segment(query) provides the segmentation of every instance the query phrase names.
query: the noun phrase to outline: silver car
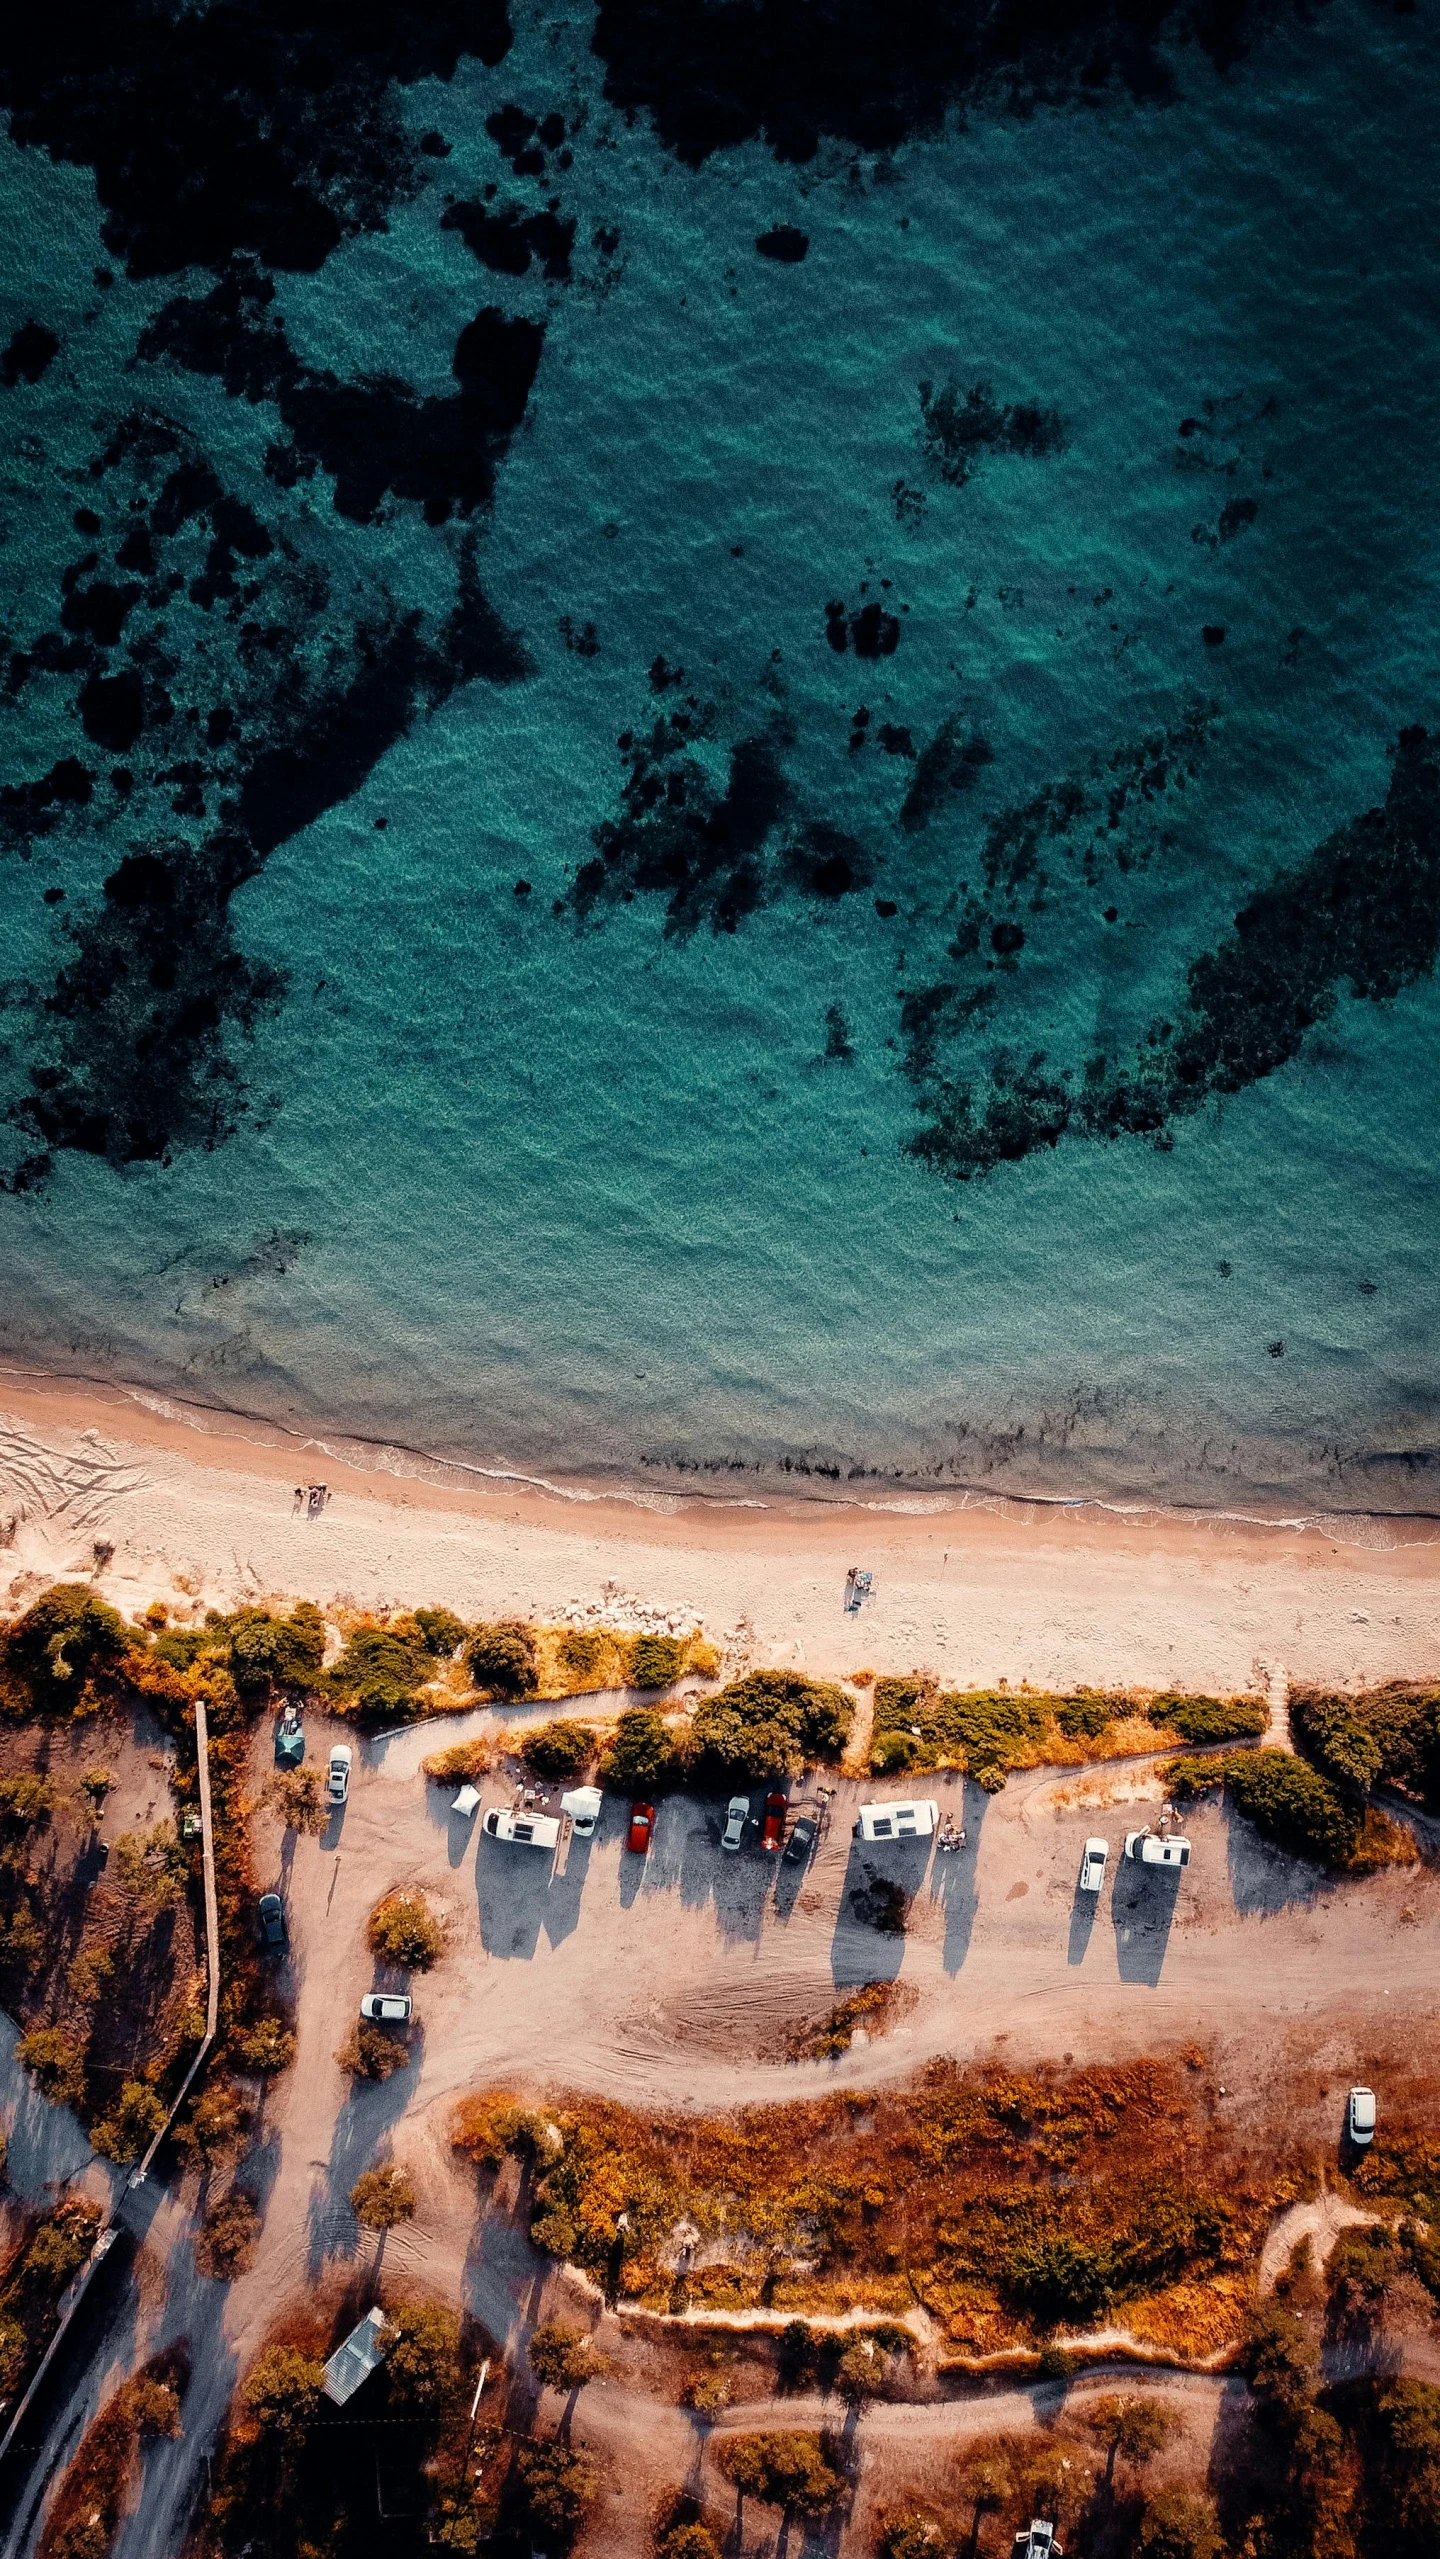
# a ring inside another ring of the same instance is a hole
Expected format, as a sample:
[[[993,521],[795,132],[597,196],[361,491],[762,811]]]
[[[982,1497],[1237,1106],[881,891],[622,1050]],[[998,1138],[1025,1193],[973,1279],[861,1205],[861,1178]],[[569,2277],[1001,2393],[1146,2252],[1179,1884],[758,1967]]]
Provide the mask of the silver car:
[[[347,1801],[352,1762],[352,1751],[348,1745],[335,1745],[329,1756],[326,1798],[331,1805],[342,1805]]]
[[[721,1845],[724,1850],[734,1852],[741,1848],[750,1812],[750,1798],[744,1795],[736,1795],[730,1799],[726,1820],[721,1838]]]
[[[1099,1894],[1103,1884],[1108,1856],[1108,1841],[1098,1836],[1086,1840],[1078,1882],[1078,1889],[1083,1893]]]
[[[365,2021],[380,2023],[405,2023],[411,2020],[414,2002],[409,1994],[373,1992],[362,1996],[360,2003],[360,2015]]]
[[[1369,2147],[1374,2141],[1377,2117],[1377,2102],[1374,2092],[1367,2087],[1358,2086],[1350,2089],[1347,2107],[1347,2127],[1351,2143],[1358,2147]]]

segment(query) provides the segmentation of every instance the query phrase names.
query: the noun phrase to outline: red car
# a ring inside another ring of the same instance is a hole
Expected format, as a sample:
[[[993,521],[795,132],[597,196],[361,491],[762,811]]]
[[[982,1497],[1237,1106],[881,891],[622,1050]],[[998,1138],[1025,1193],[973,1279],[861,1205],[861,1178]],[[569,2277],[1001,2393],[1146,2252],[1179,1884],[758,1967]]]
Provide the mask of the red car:
[[[779,1853],[784,1845],[787,1800],[783,1793],[774,1790],[765,1796],[762,1824],[761,1846],[764,1851]]]
[[[642,1854],[647,1853],[651,1842],[654,1819],[654,1807],[651,1802],[639,1801],[632,1804],[627,1837],[627,1846],[630,1851]]]

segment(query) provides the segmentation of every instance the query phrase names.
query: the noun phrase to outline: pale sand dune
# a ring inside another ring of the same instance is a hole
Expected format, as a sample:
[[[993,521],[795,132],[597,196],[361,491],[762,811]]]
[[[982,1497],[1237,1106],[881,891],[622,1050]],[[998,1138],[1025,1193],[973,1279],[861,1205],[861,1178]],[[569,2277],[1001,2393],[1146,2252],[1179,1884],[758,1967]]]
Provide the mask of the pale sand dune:
[[[750,1658],[832,1674],[928,1666],[949,1680],[1259,1687],[1272,1675],[1345,1682],[1440,1669],[1440,1523],[1423,1519],[1257,1524],[1207,1516],[916,1497],[885,1505],[776,1500],[739,1505],[474,1479],[398,1452],[286,1437],[275,1427],[182,1408],[130,1391],[11,1371],[0,1377],[0,1601],[12,1609],[53,1578],[93,1573],[97,1541],[114,1547],[97,1585],[127,1611],[154,1599],[229,1606],[244,1596],[301,1596],[365,1607],[445,1601],[467,1616],[517,1614],[544,1619],[598,1612],[627,1623],[703,1624],[735,1660]],[[855,1561],[874,1571],[876,1595],[857,1619],[843,1613],[844,1572]],[[292,1514],[294,1485],[326,1481],[330,1505],[317,1520]]]

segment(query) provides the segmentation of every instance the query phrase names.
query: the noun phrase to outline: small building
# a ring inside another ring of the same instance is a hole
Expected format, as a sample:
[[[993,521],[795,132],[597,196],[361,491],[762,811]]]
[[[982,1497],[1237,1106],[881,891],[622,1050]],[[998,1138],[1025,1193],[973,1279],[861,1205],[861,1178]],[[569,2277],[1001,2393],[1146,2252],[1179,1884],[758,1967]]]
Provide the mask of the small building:
[[[385,2333],[387,2325],[383,2312],[375,2306],[325,2362],[323,2392],[335,2404],[343,2406],[350,2400],[372,2371],[384,2360],[390,2341]]]

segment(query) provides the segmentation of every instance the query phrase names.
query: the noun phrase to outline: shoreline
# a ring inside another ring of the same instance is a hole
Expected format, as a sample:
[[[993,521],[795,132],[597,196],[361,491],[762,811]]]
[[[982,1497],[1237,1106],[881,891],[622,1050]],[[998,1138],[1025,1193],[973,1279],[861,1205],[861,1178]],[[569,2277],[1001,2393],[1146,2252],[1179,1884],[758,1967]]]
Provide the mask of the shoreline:
[[[431,1490],[520,1491],[578,1507],[612,1503],[663,1516],[691,1506],[712,1514],[738,1511],[930,1516],[980,1511],[1094,1514],[1126,1522],[1141,1520],[1295,1533],[1309,1531],[1369,1548],[1393,1536],[1398,1544],[1440,1542],[1440,1511],[1230,1507],[1179,1503],[1157,1495],[1020,1491],[956,1482],[942,1488],[896,1479],[889,1493],[823,1489],[824,1470],[783,1469],[784,1482],[756,1475],[754,1492],[712,1490],[695,1474],[674,1483],[585,1474],[562,1476],[525,1466],[446,1457],[405,1442],[365,1439],[334,1425],[299,1428],[241,1408],[209,1405],[142,1384],[0,1362],[0,1406],[11,1393],[75,1408],[91,1405],[136,1420],[143,1414],[197,1440],[297,1456],[313,1450],[360,1473],[422,1484]]]
[[[732,1668],[761,1663],[831,1676],[926,1669],[953,1685],[1106,1686],[1264,1692],[1279,1675],[1336,1685],[1440,1675],[1440,1522],[1382,1515],[1273,1520],[994,1495],[922,1496],[875,1505],[785,1495],[742,1502],[486,1479],[408,1453],[282,1430],[138,1390],[10,1369],[0,1374],[0,1607],[16,1612],[49,1580],[85,1578],[131,1614],[159,1597],[179,1612],[304,1596],[342,1613],[444,1602],[464,1616],[706,1629]],[[843,1610],[845,1573],[857,1562],[875,1574],[875,1594],[854,1617]],[[314,1519],[292,1509],[297,1476],[329,1484],[329,1505]]]

